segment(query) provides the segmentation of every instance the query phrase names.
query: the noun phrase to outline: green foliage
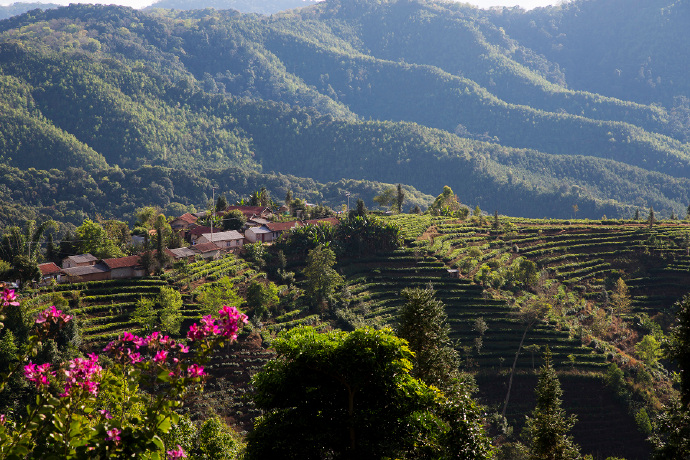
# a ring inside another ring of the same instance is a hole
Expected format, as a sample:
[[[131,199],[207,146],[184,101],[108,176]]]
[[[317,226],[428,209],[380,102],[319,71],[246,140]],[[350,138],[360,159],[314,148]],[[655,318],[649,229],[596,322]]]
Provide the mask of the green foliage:
[[[76,230],[77,242],[76,249],[81,254],[89,253],[100,259],[120,257],[124,256],[123,252],[117,246],[114,241],[110,239],[105,229],[99,224],[87,218]]]
[[[307,265],[303,271],[306,280],[305,285],[305,293],[314,306],[319,306],[326,302],[331,298],[337,287],[343,283],[343,278],[332,268],[336,261],[335,253],[327,247],[323,246],[319,246],[309,251],[307,258]]]
[[[208,283],[201,286],[195,291],[197,302],[201,305],[203,314],[216,313],[222,306],[226,305],[240,307],[244,301],[238,294],[234,285],[228,276],[224,276],[219,280],[212,283]]]
[[[400,293],[405,302],[398,314],[397,335],[408,341],[410,349],[415,353],[414,364],[412,375],[429,385],[433,385],[444,390],[450,388],[458,378],[459,359],[449,336],[450,330],[444,304],[434,297],[434,291],[431,286],[425,289],[415,288],[406,288]]]
[[[577,459],[581,458],[578,448],[573,442],[572,437],[569,433],[576,422],[576,416],[566,417],[565,412],[561,407],[561,400],[562,392],[558,378],[552,366],[550,350],[547,346],[544,365],[541,369],[538,384],[535,391],[537,400],[536,406],[531,416],[527,417],[525,430],[530,450],[530,459],[538,460],[561,459]]]
[[[255,281],[253,281],[247,289],[246,300],[247,298],[247,305],[254,308],[254,316],[262,316],[266,314],[272,306],[279,302],[278,293],[279,295],[278,287],[272,282],[263,283]]]
[[[311,328],[297,328],[281,335],[275,344],[280,359],[271,361],[254,379],[256,405],[266,411],[248,437],[247,458],[317,458],[327,454],[342,458],[399,458],[407,453],[415,458],[453,458],[474,459],[489,458],[491,447],[481,428],[476,407],[470,400],[450,400],[410,375],[412,354],[405,341],[395,337],[387,330],[358,329],[351,333],[336,331],[320,334]]]
[[[154,298],[149,298],[141,297],[137,302],[137,306],[132,315],[132,319],[141,325],[144,330],[149,332],[159,328],[162,331],[175,335],[179,334],[182,321],[182,301],[181,294],[172,288],[168,287],[161,287],[158,295]]]
[[[242,229],[247,219],[241,211],[237,210],[230,210],[225,213],[222,218],[222,224],[224,230],[238,230]]]

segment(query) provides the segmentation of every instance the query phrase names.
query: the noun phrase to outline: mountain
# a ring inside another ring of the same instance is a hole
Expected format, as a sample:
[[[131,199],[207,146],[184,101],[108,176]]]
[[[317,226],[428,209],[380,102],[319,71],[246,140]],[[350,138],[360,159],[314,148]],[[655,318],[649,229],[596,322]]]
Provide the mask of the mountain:
[[[115,167],[130,170],[151,166],[190,171],[236,168],[249,172],[274,171],[323,183],[351,179],[405,184],[431,197],[448,184],[469,206],[529,217],[570,217],[575,204],[581,217],[629,217],[652,206],[659,216],[684,215],[690,199],[690,109],[682,75],[672,84],[655,85],[667,95],[660,100],[644,85],[616,92],[616,77],[602,70],[597,78],[582,70],[589,65],[609,66],[606,59],[590,62],[616,48],[621,56],[641,54],[636,42],[605,40],[603,27],[608,16],[624,37],[640,20],[649,26],[637,30],[658,69],[682,66],[684,29],[674,35],[663,28],[679,20],[654,21],[650,11],[683,11],[683,2],[655,0],[653,6],[631,10],[616,18],[614,0],[591,0],[527,12],[517,9],[483,11],[466,4],[417,0],[329,0],[269,17],[217,9],[178,11],[156,8],[144,11],[112,6],[77,5],[18,16],[0,22],[0,104],[3,108],[0,151],[3,163],[24,170],[75,167],[92,174]],[[573,40],[540,38],[547,23],[553,30],[570,31]],[[664,50],[682,47],[677,62]],[[589,26],[599,42],[584,35]]]
[[[10,5],[4,6],[0,6],[0,20],[8,18],[25,13],[25,12],[40,8],[43,9],[57,8],[60,5],[51,3],[40,3],[36,2],[32,3],[24,3],[18,2]]]
[[[160,0],[147,7],[148,9],[159,8],[165,9],[186,10],[213,8],[217,10],[224,10],[231,9],[246,13],[255,13],[267,15],[290,9],[293,9],[311,5],[321,0],[207,0],[190,2],[183,0]]]

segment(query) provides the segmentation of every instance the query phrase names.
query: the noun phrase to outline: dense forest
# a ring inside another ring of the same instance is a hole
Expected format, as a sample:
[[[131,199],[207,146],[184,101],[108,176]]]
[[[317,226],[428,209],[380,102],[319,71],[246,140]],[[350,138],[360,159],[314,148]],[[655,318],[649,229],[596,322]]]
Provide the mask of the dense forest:
[[[80,168],[92,175],[118,166],[125,174],[146,166],[198,171],[234,167],[247,171],[283,173],[324,183],[343,179],[402,183],[433,196],[443,184],[451,186],[465,203],[514,215],[568,217],[576,204],[582,217],[628,217],[652,207],[664,217],[683,214],[689,202],[687,182],[690,175],[687,88],[675,68],[685,59],[664,54],[688,32],[677,24],[684,7],[657,2],[619,16],[613,1],[583,1],[527,12],[517,9],[482,10],[454,2],[332,0],[268,17],[225,9],[179,11],[160,8],[138,11],[123,7],[78,5],[17,15],[0,23],[1,161],[23,171]],[[628,70],[648,52],[644,82]],[[581,74],[595,57],[616,68]],[[591,29],[602,33],[620,29],[618,42],[582,32]],[[634,32],[649,45],[643,51],[623,38]],[[629,59],[627,65],[608,58],[607,46]],[[597,22],[609,17],[616,27],[599,27]],[[203,205],[190,197],[172,200]]]

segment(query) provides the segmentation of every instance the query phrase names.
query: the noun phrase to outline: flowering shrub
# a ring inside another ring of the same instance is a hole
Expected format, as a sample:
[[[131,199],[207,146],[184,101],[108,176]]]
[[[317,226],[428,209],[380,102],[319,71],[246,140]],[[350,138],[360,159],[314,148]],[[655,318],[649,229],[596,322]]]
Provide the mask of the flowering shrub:
[[[84,458],[127,457],[157,459],[187,457],[179,445],[167,451],[161,438],[178,419],[175,409],[181,406],[181,398],[189,391],[202,384],[205,374],[202,364],[212,350],[229,340],[236,340],[238,331],[248,319],[234,307],[223,306],[216,317],[210,315],[191,326],[185,343],[156,331],[143,338],[127,332],[104,348],[104,356],[92,354],[85,358],[79,357],[57,365],[32,362],[40,345],[73,319],[53,306],[40,313],[35,320],[35,333],[28,338],[28,352],[13,369],[9,369],[0,377],[0,391],[13,375],[23,369],[25,379],[35,385],[38,394],[34,405],[28,406],[25,416],[0,414],[0,458],[15,458],[30,455],[37,458]],[[0,293],[0,321],[4,320],[1,309],[11,305],[18,306],[14,292],[5,288]],[[110,411],[98,397],[102,390],[115,397],[117,406]],[[141,387],[148,388],[150,392],[132,391]],[[104,371],[105,362],[113,363]],[[140,410],[127,410],[135,406]]]

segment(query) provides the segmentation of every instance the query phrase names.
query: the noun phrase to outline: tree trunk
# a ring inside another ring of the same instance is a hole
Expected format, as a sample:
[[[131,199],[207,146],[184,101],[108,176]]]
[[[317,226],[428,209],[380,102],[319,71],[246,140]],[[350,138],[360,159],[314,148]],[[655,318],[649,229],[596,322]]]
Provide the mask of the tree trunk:
[[[527,325],[523,333],[523,335],[514,359],[510,375],[508,388],[507,393],[502,412],[502,417],[505,418],[506,411],[510,396],[514,374],[518,358],[524,342],[527,333],[529,329],[533,323],[531,322],[527,324]]]

